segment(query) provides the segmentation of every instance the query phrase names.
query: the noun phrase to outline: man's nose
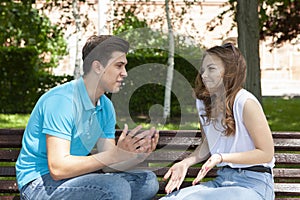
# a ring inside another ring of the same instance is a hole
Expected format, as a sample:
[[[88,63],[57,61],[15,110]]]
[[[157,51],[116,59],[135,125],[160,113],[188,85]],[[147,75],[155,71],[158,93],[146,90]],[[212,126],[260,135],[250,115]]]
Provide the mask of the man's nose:
[[[126,68],[124,66],[124,68],[121,73],[122,78],[123,77],[127,77],[128,76]]]

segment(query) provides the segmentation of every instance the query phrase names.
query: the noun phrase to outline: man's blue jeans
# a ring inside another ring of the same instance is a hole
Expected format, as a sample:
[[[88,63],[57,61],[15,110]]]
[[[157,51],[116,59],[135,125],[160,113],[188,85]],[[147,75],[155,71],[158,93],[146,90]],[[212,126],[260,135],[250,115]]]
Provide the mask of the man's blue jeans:
[[[80,176],[74,178],[57,181],[53,180],[49,174],[44,175],[41,177],[24,186],[21,190],[21,200],[49,200],[47,199],[55,200],[101,200],[141,200],[152,199],[156,194],[159,187],[156,175],[150,171],[127,171],[129,172],[111,173],[102,174],[100,173],[92,173]]]

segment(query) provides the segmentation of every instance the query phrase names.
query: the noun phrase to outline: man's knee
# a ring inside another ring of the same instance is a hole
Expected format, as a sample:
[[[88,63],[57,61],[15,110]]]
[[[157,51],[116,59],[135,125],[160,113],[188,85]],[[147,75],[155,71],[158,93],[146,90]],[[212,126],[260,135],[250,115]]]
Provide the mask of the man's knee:
[[[141,172],[142,176],[141,179],[144,179],[140,181],[144,182],[142,183],[144,184],[139,184],[137,188],[136,187],[136,192],[140,193],[144,198],[145,199],[150,199],[154,197],[157,193],[159,189],[159,184],[157,178],[157,176],[151,171],[143,171]]]

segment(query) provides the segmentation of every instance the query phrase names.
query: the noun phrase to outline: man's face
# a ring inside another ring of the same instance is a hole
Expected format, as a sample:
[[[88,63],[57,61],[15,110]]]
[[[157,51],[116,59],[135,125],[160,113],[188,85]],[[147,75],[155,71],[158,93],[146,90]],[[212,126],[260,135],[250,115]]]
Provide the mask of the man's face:
[[[127,63],[126,54],[127,53],[119,52],[113,52],[111,59],[109,60],[107,64],[103,69],[103,73],[100,79],[99,84],[101,88],[102,89],[106,92],[114,93],[119,92],[120,88],[125,77],[127,77],[127,72],[125,67]]]

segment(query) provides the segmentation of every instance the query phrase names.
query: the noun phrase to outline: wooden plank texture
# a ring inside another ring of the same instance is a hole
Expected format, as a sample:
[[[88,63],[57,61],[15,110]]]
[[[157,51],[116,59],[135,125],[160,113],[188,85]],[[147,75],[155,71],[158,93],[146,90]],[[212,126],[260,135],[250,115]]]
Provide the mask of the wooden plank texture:
[[[300,132],[273,132],[274,143],[276,154],[275,152],[276,165],[273,171],[275,180],[275,184],[276,200],[293,200],[300,199]],[[171,130],[169,131],[160,131],[160,138],[157,150],[153,153],[147,159],[139,168],[142,168],[154,171],[160,179],[162,178],[169,168],[168,165],[181,160],[190,154],[197,146],[201,140],[201,134],[199,130]],[[7,163],[0,167],[0,193],[6,193],[5,196],[0,196],[0,199],[6,200],[19,199],[19,192],[17,186],[16,181],[10,179],[15,177],[15,172],[14,163],[18,156],[21,145],[22,136],[24,131],[23,129],[0,129],[0,162]],[[192,167],[188,170],[187,177],[193,178],[199,173],[199,167]],[[207,177],[212,178],[216,176],[217,169],[215,168],[208,173]],[[166,182],[160,180],[160,190],[159,194],[164,194],[164,187]],[[191,184],[192,183],[187,181],[183,183],[183,187]],[[120,136],[121,130],[117,130],[116,137]]]

